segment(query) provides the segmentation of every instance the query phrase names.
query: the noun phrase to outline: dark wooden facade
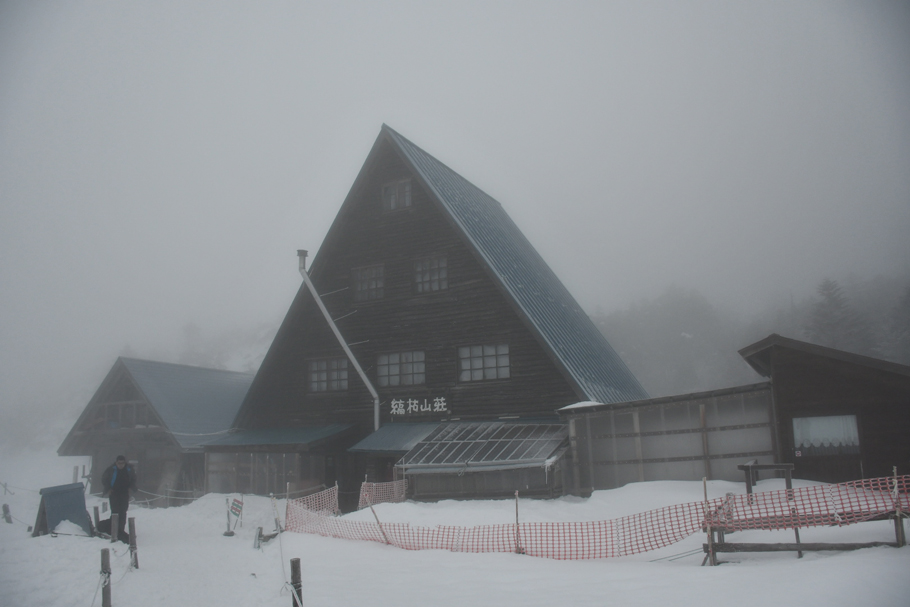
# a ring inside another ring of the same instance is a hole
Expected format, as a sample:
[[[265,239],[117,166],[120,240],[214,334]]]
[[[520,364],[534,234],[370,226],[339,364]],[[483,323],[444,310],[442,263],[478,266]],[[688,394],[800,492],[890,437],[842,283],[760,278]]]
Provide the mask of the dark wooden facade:
[[[192,493],[196,489],[200,494],[203,487],[203,452],[190,453],[183,449],[146,397],[138,389],[124,366],[115,365],[57,452],[61,455],[88,455],[93,459],[89,483],[91,493],[102,492],[101,477],[105,469],[113,464],[117,455],[125,455],[137,472],[139,499],[162,505],[168,500],[157,497],[185,491]]]
[[[592,393],[646,395],[642,388],[496,201],[385,126],[307,273],[327,310],[380,397],[380,426],[393,423],[545,418],[555,421],[558,407],[592,398]],[[371,471],[378,480],[390,462],[346,450],[374,431],[374,401],[367,387],[349,363],[344,389],[313,389],[309,364],[345,359],[345,354],[306,286],[301,286],[234,423],[239,431],[349,424],[353,431],[308,453],[325,457],[324,483],[340,480],[351,490]],[[408,385],[383,386],[380,375],[381,356],[418,352],[422,358],[421,379]],[[500,365],[492,378],[465,380],[462,349],[480,346],[498,348],[496,360],[484,357],[483,363]],[[428,265],[436,271],[430,282],[421,281],[419,269]],[[534,309],[534,296],[547,304]],[[571,333],[568,344],[559,340]],[[249,452],[263,450],[250,444]],[[300,444],[299,453],[310,448]]]
[[[778,336],[773,335],[740,351],[746,360],[759,372],[772,379],[774,405],[776,418],[778,461],[795,464],[794,477],[829,482],[839,482],[856,479],[891,475],[894,465],[902,475],[910,471],[910,367],[886,361],[853,354]],[[831,417],[829,416],[855,416],[859,446],[857,452],[817,454],[799,448],[794,441],[794,419]]]
[[[580,399],[437,206],[433,205],[415,177],[411,180],[412,207],[401,210],[383,211],[380,188],[386,183],[411,177],[400,158],[388,147],[379,152],[375,165],[358,185],[354,200],[340,215],[310,274],[332,317],[382,397],[381,422],[495,418],[503,416],[553,415],[556,408]],[[373,408],[371,396],[352,368],[348,367],[349,389],[316,393],[308,391],[307,362],[314,359],[341,358],[345,355],[314,302],[301,290],[254,383],[237,425],[244,427],[265,427],[277,424],[305,425],[342,422],[359,425],[364,433],[372,430]],[[489,381],[459,382],[458,347],[482,344],[508,344],[510,360],[510,378]],[[381,388],[376,377],[376,359],[381,353],[425,351],[426,384]],[[430,256],[446,258],[447,288],[427,293],[415,292],[415,261]],[[369,301],[355,301],[352,269],[381,264],[384,270],[383,297]],[[439,397],[446,399],[448,413],[419,412],[392,418],[390,402],[394,399],[432,401]]]
[[[89,484],[92,493],[100,493],[102,473],[120,455],[125,455],[137,473],[137,499],[155,506],[181,505],[204,493],[205,469],[202,443],[228,430],[252,379],[249,374],[119,357],[59,448],[58,455],[87,455],[93,458]]]

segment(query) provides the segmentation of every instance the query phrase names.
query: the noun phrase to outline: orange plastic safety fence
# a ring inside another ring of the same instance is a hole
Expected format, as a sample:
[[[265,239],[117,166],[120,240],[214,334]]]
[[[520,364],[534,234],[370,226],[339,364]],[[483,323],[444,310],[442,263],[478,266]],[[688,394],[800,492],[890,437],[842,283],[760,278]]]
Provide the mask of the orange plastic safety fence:
[[[783,529],[824,525],[845,525],[872,519],[896,511],[910,512],[910,475],[894,478],[879,478],[834,485],[824,485],[746,495],[732,495],[703,502],[679,504],[607,521],[486,525],[470,527],[448,526],[424,527],[401,523],[381,523],[351,520],[329,515],[337,510],[337,488],[287,502],[286,530],[340,538],[387,543],[407,550],[440,549],[461,552],[519,552],[534,556],[556,559],[587,559],[626,556],[669,546],[704,528],[707,521],[715,528],[730,531],[752,529]]]
[[[407,479],[398,481],[379,483],[374,483],[364,482],[361,486],[358,510],[380,503],[396,503],[406,501]]]

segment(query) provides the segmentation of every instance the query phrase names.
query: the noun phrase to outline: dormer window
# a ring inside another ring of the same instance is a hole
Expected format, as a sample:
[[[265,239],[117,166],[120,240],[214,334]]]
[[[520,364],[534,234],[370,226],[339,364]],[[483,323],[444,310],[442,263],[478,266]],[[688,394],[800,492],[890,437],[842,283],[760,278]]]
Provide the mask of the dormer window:
[[[382,202],[384,211],[394,211],[410,207],[412,203],[411,192],[411,179],[406,179],[385,184],[382,188]]]

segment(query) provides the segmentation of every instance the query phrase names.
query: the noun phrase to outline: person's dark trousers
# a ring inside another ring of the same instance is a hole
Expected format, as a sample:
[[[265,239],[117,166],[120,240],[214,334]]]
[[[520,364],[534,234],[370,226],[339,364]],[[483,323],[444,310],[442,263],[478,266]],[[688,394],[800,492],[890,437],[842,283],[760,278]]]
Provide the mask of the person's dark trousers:
[[[118,521],[117,538],[124,543],[129,543],[129,537],[125,530],[127,519],[127,512],[129,501],[129,493],[112,492],[109,497],[111,513],[118,515]]]

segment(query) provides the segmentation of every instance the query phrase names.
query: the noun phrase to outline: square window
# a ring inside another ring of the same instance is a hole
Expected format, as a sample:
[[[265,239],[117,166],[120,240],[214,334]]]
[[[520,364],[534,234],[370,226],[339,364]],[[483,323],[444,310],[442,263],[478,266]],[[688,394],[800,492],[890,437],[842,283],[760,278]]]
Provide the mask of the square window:
[[[459,359],[459,381],[475,381],[501,379],[506,379],[510,377],[510,365],[509,348],[507,344],[483,345],[459,347],[458,351]]]
[[[410,207],[412,203],[411,194],[411,180],[407,179],[385,184],[382,188],[382,202],[384,211],[394,211]]]
[[[377,362],[377,376],[379,387],[406,385],[419,385],[425,383],[425,353],[420,351],[405,352],[379,355]]]
[[[448,285],[447,278],[447,259],[444,257],[429,257],[420,259],[415,262],[415,278],[416,292],[423,293],[447,289]]]
[[[346,358],[312,360],[308,362],[308,383],[310,392],[318,392],[348,390],[348,371],[347,366],[348,362]]]
[[[375,265],[366,267],[354,268],[352,272],[353,275],[354,301],[367,301],[381,299],[384,295],[384,269],[383,265]]]

